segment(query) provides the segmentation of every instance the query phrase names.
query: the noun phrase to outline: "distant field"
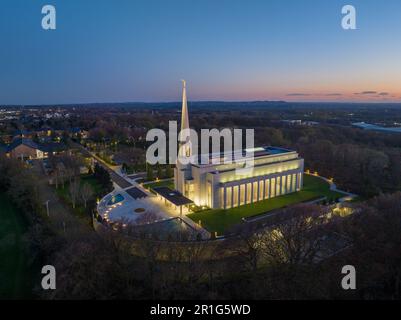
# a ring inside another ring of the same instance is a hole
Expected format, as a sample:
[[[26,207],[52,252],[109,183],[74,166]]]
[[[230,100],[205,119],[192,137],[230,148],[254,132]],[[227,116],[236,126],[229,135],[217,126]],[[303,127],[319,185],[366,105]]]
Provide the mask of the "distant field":
[[[305,175],[304,178],[304,187],[302,191],[251,204],[227,210],[219,209],[199,212],[188,215],[193,221],[198,223],[200,221],[205,228],[211,232],[216,232],[221,235],[233,225],[241,223],[242,218],[253,216],[291,205],[326,196],[328,200],[332,200],[340,198],[343,194],[331,191],[328,183],[321,179],[313,176]]]
[[[18,213],[15,208],[4,194],[0,194],[0,282],[0,299],[14,299],[29,298],[30,294],[31,274],[28,265],[28,258],[27,247],[23,240],[23,235],[26,230],[26,225],[21,217]]]

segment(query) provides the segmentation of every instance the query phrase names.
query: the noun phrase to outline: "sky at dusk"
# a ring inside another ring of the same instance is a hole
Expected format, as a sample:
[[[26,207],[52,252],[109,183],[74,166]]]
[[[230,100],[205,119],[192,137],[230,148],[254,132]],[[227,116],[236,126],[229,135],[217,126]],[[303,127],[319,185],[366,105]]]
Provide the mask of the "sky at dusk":
[[[180,79],[187,79],[189,100],[227,100],[346,101],[401,102],[401,0],[353,0],[347,1],[329,0],[147,0],[45,0],[1,0],[0,5],[0,104],[40,104],[143,101],[148,102],[180,100]],[[41,9],[44,4],[55,5],[57,12],[57,30],[46,31],[41,28]],[[341,7],[346,4],[353,4],[357,11],[357,30],[343,30],[341,26]]]

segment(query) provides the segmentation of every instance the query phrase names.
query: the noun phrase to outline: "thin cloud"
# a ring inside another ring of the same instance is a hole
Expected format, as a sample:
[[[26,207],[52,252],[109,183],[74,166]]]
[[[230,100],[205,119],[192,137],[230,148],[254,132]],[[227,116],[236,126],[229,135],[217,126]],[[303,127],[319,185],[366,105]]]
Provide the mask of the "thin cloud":
[[[353,94],[357,95],[373,95],[379,93],[376,91],[364,91],[355,93]]]
[[[287,96],[310,96],[310,94],[302,93],[289,93],[291,94],[287,94]]]
[[[387,96],[390,94],[387,92],[383,92],[379,93],[379,96]]]
[[[325,96],[342,96],[342,94],[340,93],[327,93],[329,94],[325,94]]]

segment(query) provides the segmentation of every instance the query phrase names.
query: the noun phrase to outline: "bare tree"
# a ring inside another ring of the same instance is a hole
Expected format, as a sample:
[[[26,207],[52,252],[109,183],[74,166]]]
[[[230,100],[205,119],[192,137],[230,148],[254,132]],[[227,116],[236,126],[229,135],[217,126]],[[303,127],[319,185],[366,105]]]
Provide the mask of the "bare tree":
[[[246,267],[255,272],[259,266],[260,261],[262,256],[262,250],[264,246],[264,239],[265,231],[255,231],[249,230],[249,232],[245,232],[241,233],[235,243],[231,245],[231,251],[234,255],[238,255]]]
[[[75,179],[71,181],[69,185],[69,192],[70,198],[74,209],[76,206],[79,195],[80,189],[80,184],[79,179]]]
[[[65,185],[65,182],[66,172],[64,164],[62,162],[58,162],[55,167],[56,183],[56,189],[58,186],[59,181],[61,181],[63,189],[64,189]]]
[[[76,156],[64,155],[64,156],[60,158],[65,167],[65,171],[66,175],[68,177],[70,184],[72,180],[80,174],[80,168],[83,164],[83,162],[82,158]]]
[[[87,183],[84,183],[80,191],[81,196],[84,203],[84,207],[87,208],[87,202],[93,198],[94,193],[91,186]]]
[[[263,253],[267,259],[276,264],[282,264],[295,265],[308,264],[314,262],[321,247],[322,233],[322,227],[327,221],[323,211],[323,207],[315,205],[299,205],[284,210],[283,214],[288,215],[289,219],[270,227],[264,236],[263,247]]]

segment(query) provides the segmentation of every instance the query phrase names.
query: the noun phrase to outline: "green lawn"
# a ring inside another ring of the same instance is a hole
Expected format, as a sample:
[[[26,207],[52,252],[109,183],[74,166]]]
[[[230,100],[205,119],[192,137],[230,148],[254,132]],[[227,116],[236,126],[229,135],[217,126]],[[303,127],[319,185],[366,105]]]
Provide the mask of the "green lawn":
[[[153,182],[146,184],[144,184],[144,187],[149,190],[150,189],[152,189],[156,187],[168,187],[173,190],[175,189],[174,184],[174,179],[167,179],[169,180],[165,180],[157,182]]]
[[[299,192],[286,195],[248,205],[226,210],[220,209],[212,210],[208,210],[191,214],[187,216],[197,223],[201,221],[202,225],[208,230],[212,232],[216,232],[221,235],[228,229],[234,225],[240,223],[244,217],[249,217],[253,216],[291,205],[326,196],[330,200],[338,199],[343,195],[340,193],[330,191],[328,183],[323,180],[313,176],[305,175],[304,178],[304,188]]]
[[[0,299],[16,299],[29,298],[31,295],[31,274],[28,262],[28,251],[26,243],[23,240],[23,235],[26,230],[26,224],[13,205],[4,194],[0,194],[0,282]]]

